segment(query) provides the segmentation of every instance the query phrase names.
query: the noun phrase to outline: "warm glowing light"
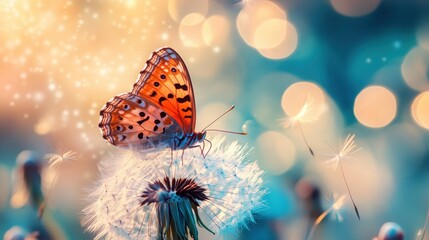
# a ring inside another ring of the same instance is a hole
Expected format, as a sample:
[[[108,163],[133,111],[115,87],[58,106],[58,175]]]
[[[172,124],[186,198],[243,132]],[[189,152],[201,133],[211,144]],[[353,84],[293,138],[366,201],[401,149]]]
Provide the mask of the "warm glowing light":
[[[259,24],[255,30],[254,34],[254,38],[253,42],[255,47],[259,49],[274,48],[278,46],[284,39],[286,35],[287,24],[287,20],[278,19],[272,18],[274,19],[269,19]]]
[[[172,19],[173,19],[177,22],[181,22],[184,17],[192,13],[196,13],[204,16],[207,14],[208,8],[208,0],[200,0],[196,1],[188,0],[169,0],[168,3],[168,11]]]
[[[383,127],[389,124],[394,118],[396,114],[397,108],[396,98],[389,90],[384,87],[378,86],[370,86],[361,91],[358,95],[355,100],[354,109],[354,113],[359,122],[364,125],[368,127],[377,128]]]
[[[230,29],[230,26],[228,21],[224,16],[218,15],[213,15],[215,16],[211,16],[204,21],[202,28],[202,32],[204,41],[206,45],[222,45],[222,44],[228,37]]]
[[[34,126],[34,130],[37,134],[41,135],[45,135],[51,132],[53,124],[52,119],[48,118],[43,118]]]
[[[285,30],[286,28],[286,34],[281,43],[275,47],[271,48],[259,49],[258,50],[260,54],[267,58],[274,59],[280,59],[285,58],[292,54],[295,50],[297,48],[298,40],[298,36],[297,32],[295,28],[292,24],[288,22],[284,22],[286,25]]]
[[[267,131],[260,135],[257,140],[257,149],[259,156],[258,160],[261,167],[267,171],[273,174],[281,174],[287,171],[294,164],[295,158],[295,152],[296,152],[294,143],[288,138],[282,134],[278,132],[272,131]]]
[[[298,82],[289,86],[283,94],[281,102],[282,107],[287,116],[292,117],[299,118],[301,122],[306,122],[306,120],[316,119],[323,113],[326,108],[325,98],[323,90],[315,84],[310,82]]]
[[[429,51],[421,47],[416,47],[411,50],[406,56],[403,61],[401,67],[402,74],[405,81],[410,87],[416,90],[420,91],[424,91],[429,90],[429,79],[427,74],[429,70]]]
[[[330,0],[332,7],[339,13],[346,16],[351,17],[358,17],[366,15],[374,11],[379,5],[380,4],[380,0]]]
[[[196,47],[201,46],[204,42],[202,33],[202,29],[204,18],[204,16],[200,14],[196,13],[191,13],[193,14],[186,15],[183,19],[180,24],[179,31],[180,37],[183,43],[187,46]]]
[[[237,28],[241,36],[246,43],[253,47],[257,47],[255,41],[261,42],[266,45],[269,39],[262,34],[269,33],[269,36],[273,36],[279,29],[274,30],[267,28],[275,26],[282,28],[284,26],[273,20],[280,20],[286,21],[286,13],[279,6],[272,2],[263,0],[264,1],[258,1],[250,2],[244,5],[237,18],[236,22]],[[278,45],[284,37],[275,36],[276,39],[267,45]],[[281,31],[285,30],[280,29]]]
[[[415,122],[419,125],[424,128],[429,129],[429,90],[418,95],[414,100],[412,104],[411,111],[412,116]]]

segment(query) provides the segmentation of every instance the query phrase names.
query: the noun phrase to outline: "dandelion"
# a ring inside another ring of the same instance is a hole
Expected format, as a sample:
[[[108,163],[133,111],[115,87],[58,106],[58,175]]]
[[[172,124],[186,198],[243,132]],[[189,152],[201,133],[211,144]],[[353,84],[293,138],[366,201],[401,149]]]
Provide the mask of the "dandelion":
[[[350,159],[354,159],[354,158],[350,156],[352,154],[362,149],[357,147],[354,141],[355,135],[353,134],[348,134],[348,135],[344,143],[338,152],[330,155],[325,155],[330,158],[326,161],[328,165],[332,168],[336,169],[339,165],[340,167],[343,179],[347,188],[348,193],[351,200],[353,204],[355,212],[356,212],[358,219],[360,219],[360,217],[358,209],[353,198],[349,187],[346,179],[342,163],[343,160]]]
[[[341,222],[343,221],[343,218],[340,212],[340,211],[344,205],[345,195],[342,195],[338,197],[335,194],[333,195],[334,199],[333,204],[326,210],[320,215],[317,218],[313,224],[313,225],[307,238],[307,239],[311,239],[317,227],[323,220],[327,215],[331,213],[334,218]]]
[[[305,136],[304,132],[302,128],[301,123],[310,123],[318,120],[318,115],[319,115],[315,109],[314,104],[314,100],[309,96],[307,96],[306,100],[300,110],[297,114],[293,116],[289,116],[282,120],[283,124],[285,128],[297,126],[304,141],[310,153],[313,157],[315,156],[314,152],[310,146]]]
[[[90,205],[84,209],[85,223],[89,230],[96,233],[95,239],[186,239],[190,236],[194,239],[198,239],[197,224],[216,235],[220,235],[227,227],[236,229],[245,226],[249,221],[253,221],[252,212],[261,208],[261,199],[264,193],[262,176],[263,172],[255,162],[245,161],[247,153],[246,147],[242,147],[235,142],[223,146],[224,140],[220,138],[215,138],[209,155],[203,158],[199,149],[186,149],[182,159],[182,153],[175,152],[172,164],[170,149],[142,153],[135,151],[129,151],[121,154],[115,159],[110,159],[102,162],[102,177],[94,191],[90,195]]]
[[[59,174],[59,169],[61,165],[64,161],[70,161],[76,159],[77,155],[77,153],[69,150],[69,151],[54,153],[47,154],[43,157],[48,160],[49,166],[55,169],[55,174],[48,191],[47,197],[43,204],[40,206],[39,211],[39,218],[41,218],[42,217],[53,188],[54,185]]]

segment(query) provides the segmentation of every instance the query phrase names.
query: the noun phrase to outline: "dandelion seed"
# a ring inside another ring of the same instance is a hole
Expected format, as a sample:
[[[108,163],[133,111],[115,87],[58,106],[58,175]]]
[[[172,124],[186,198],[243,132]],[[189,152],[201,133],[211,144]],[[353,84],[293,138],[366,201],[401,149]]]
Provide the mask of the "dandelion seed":
[[[55,168],[63,162],[66,161],[75,160],[77,156],[77,153],[69,150],[63,153],[54,153],[46,154],[44,158],[48,160],[51,167]]]
[[[305,136],[304,132],[302,128],[301,123],[310,123],[318,120],[318,116],[317,111],[315,111],[313,99],[309,96],[307,96],[306,100],[300,110],[297,114],[293,116],[289,116],[282,120],[283,124],[285,128],[298,126],[299,130],[302,137],[310,153],[313,157],[315,156],[314,152],[310,146]]]
[[[344,202],[346,195],[342,195],[338,197],[334,194],[334,201],[332,205],[320,215],[317,218],[313,224],[313,225],[307,238],[308,240],[312,238],[317,227],[323,220],[327,215],[331,213],[335,219],[336,219],[340,222],[342,222],[343,218],[340,212],[340,211],[344,205]]]
[[[77,153],[69,150],[65,152],[61,153],[61,151],[58,153],[53,153],[47,154],[43,157],[49,161],[49,166],[55,169],[55,174],[50,186],[48,192],[46,199],[40,207],[39,210],[39,218],[41,218],[42,217],[48,201],[50,197],[52,190],[60,171],[60,167],[63,162],[66,161],[75,160],[77,156]]]
[[[354,209],[359,220],[360,220],[360,215],[357,207],[353,198],[349,187],[346,179],[342,163],[343,160],[348,159],[354,159],[354,158],[350,156],[352,154],[362,149],[357,147],[354,141],[355,135],[353,134],[348,134],[348,135],[344,143],[338,152],[333,154],[328,155],[324,155],[330,158],[325,162],[330,166],[330,167],[336,169],[339,165],[340,167],[343,179],[347,188],[348,193],[354,207]]]
[[[264,195],[262,175],[263,173],[256,163],[245,161],[247,148],[239,146],[236,142],[223,146],[224,140],[220,138],[215,138],[209,155],[203,158],[199,149],[186,149],[182,160],[182,152],[175,152],[171,164],[171,153],[168,149],[155,152],[143,153],[132,151],[122,154],[116,159],[106,159],[102,164],[102,178],[95,189],[90,195],[91,204],[84,209],[85,219],[85,224],[89,230],[96,233],[95,239],[186,239],[190,236],[194,239],[198,239],[197,225],[219,236],[225,228],[245,227],[247,222],[253,221],[252,211],[257,211],[262,206],[260,198]]]

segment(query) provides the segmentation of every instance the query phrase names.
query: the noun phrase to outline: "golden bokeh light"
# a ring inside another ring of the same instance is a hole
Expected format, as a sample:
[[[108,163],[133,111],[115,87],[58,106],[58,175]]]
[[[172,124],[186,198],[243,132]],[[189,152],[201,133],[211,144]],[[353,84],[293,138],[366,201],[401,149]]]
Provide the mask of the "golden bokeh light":
[[[308,111],[311,111],[311,117],[316,119],[323,113],[326,108],[325,95],[323,91],[320,87],[313,83],[309,82],[302,81],[293,84],[288,87],[283,94],[282,98],[281,103],[282,108],[286,115],[290,117],[294,117],[302,114],[302,110],[304,105],[308,104]]]
[[[429,90],[429,80],[428,76],[429,66],[429,51],[421,47],[416,47],[411,50],[407,54],[402,63],[401,68],[402,75],[407,85],[414,89],[418,91],[424,91]]]
[[[209,2],[208,0],[200,0],[196,1],[188,0],[169,0],[168,3],[168,11],[172,19],[179,23],[180,22],[181,22],[184,17],[190,14],[195,13],[205,16],[206,15],[208,10]]]
[[[298,42],[298,35],[296,29],[291,23],[284,21],[280,20],[284,25],[285,23],[286,34],[284,38],[282,40],[276,47],[268,48],[259,48],[257,49],[260,54],[267,58],[272,59],[280,59],[285,58],[292,54],[295,50],[297,48]]]
[[[203,22],[206,18],[204,16],[198,13],[192,13],[190,14],[185,16],[181,22],[179,27],[179,31],[180,37],[185,46],[196,47],[198,47],[205,43],[204,42],[204,41],[202,33]]]
[[[355,100],[354,107],[354,113],[359,122],[364,125],[368,127],[376,128],[380,128],[386,126],[393,120],[396,115],[397,108],[397,104],[396,99],[393,93],[384,87],[380,86],[371,86],[362,90],[358,95]]]
[[[266,28],[274,25],[275,24],[279,25],[275,21],[273,22],[270,20],[281,20],[286,21],[286,13],[279,6],[272,2],[263,0],[261,1],[254,1],[246,3],[238,15],[236,21],[237,28],[239,33],[245,42],[251,46],[257,47],[255,41],[257,38],[259,42],[263,42],[265,44],[266,41],[270,41],[269,38],[277,30]],[[271,33],[264,39],[263,33]],[[255,32],[259,29],[258,37],[255,37]],[[280,43],[280,40],[274,40],[274,44],[276,42]],[[260,26],[262,24],[266,26],[262,28]],[[268,21],[268,23],[264,22]]]
[[[429,90],[418,95],[414,100],[411,107],[411,113],[414,120],[417,124],[424,128],[429,129]]]
[[[260,166],[265,170],[272,174],[277,175],[281,174],[285,172],[292,167],[295,161],[295,157],[296,151],[294,143],[290,139],[284,135],[278,132],[272,131],[266,131],[259,136],[257,140],[257,145],[258,161]]]
[[[223,44],[223,42],[227,40],[229,35],[230,27],[228,20],[223,16],[219,15],[215,15],[208,17],[204,22],[202,28],[202,32],[204,41],[206,45],[211,46],[219,46]]]
[[[345,16],[352,17],[358,17],[366,15],[374,11],[379,5],[381,1],[382,0],[330,0],[332,7],[339,13]]]
[[[278,19],[272,18],[274,19],[269,19],[259,24],[256,28],[254,34],[254,38],[253,42],[255,47],[258,49],[274,48],[280,45],[281,42],[285,39],[287,26],[287,20]]]

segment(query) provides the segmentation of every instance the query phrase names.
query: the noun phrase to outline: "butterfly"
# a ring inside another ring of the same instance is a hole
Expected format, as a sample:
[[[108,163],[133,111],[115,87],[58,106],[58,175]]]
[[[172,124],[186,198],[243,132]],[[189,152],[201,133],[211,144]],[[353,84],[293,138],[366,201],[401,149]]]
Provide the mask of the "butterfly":
[[[106,103],[100,112],[99,127],[105,140],[116,146],[141,146],[144,150],[162,145],[168,146],[173,150],[187,148],[204,141],[206,136],[206,131],[195,132],[196,114],[196,107],[193,89],[189,73],[183,60],[176,51],[168,47],[164,47],[155,51],[146,63],[133,87],[131,92],[118,95]]]

